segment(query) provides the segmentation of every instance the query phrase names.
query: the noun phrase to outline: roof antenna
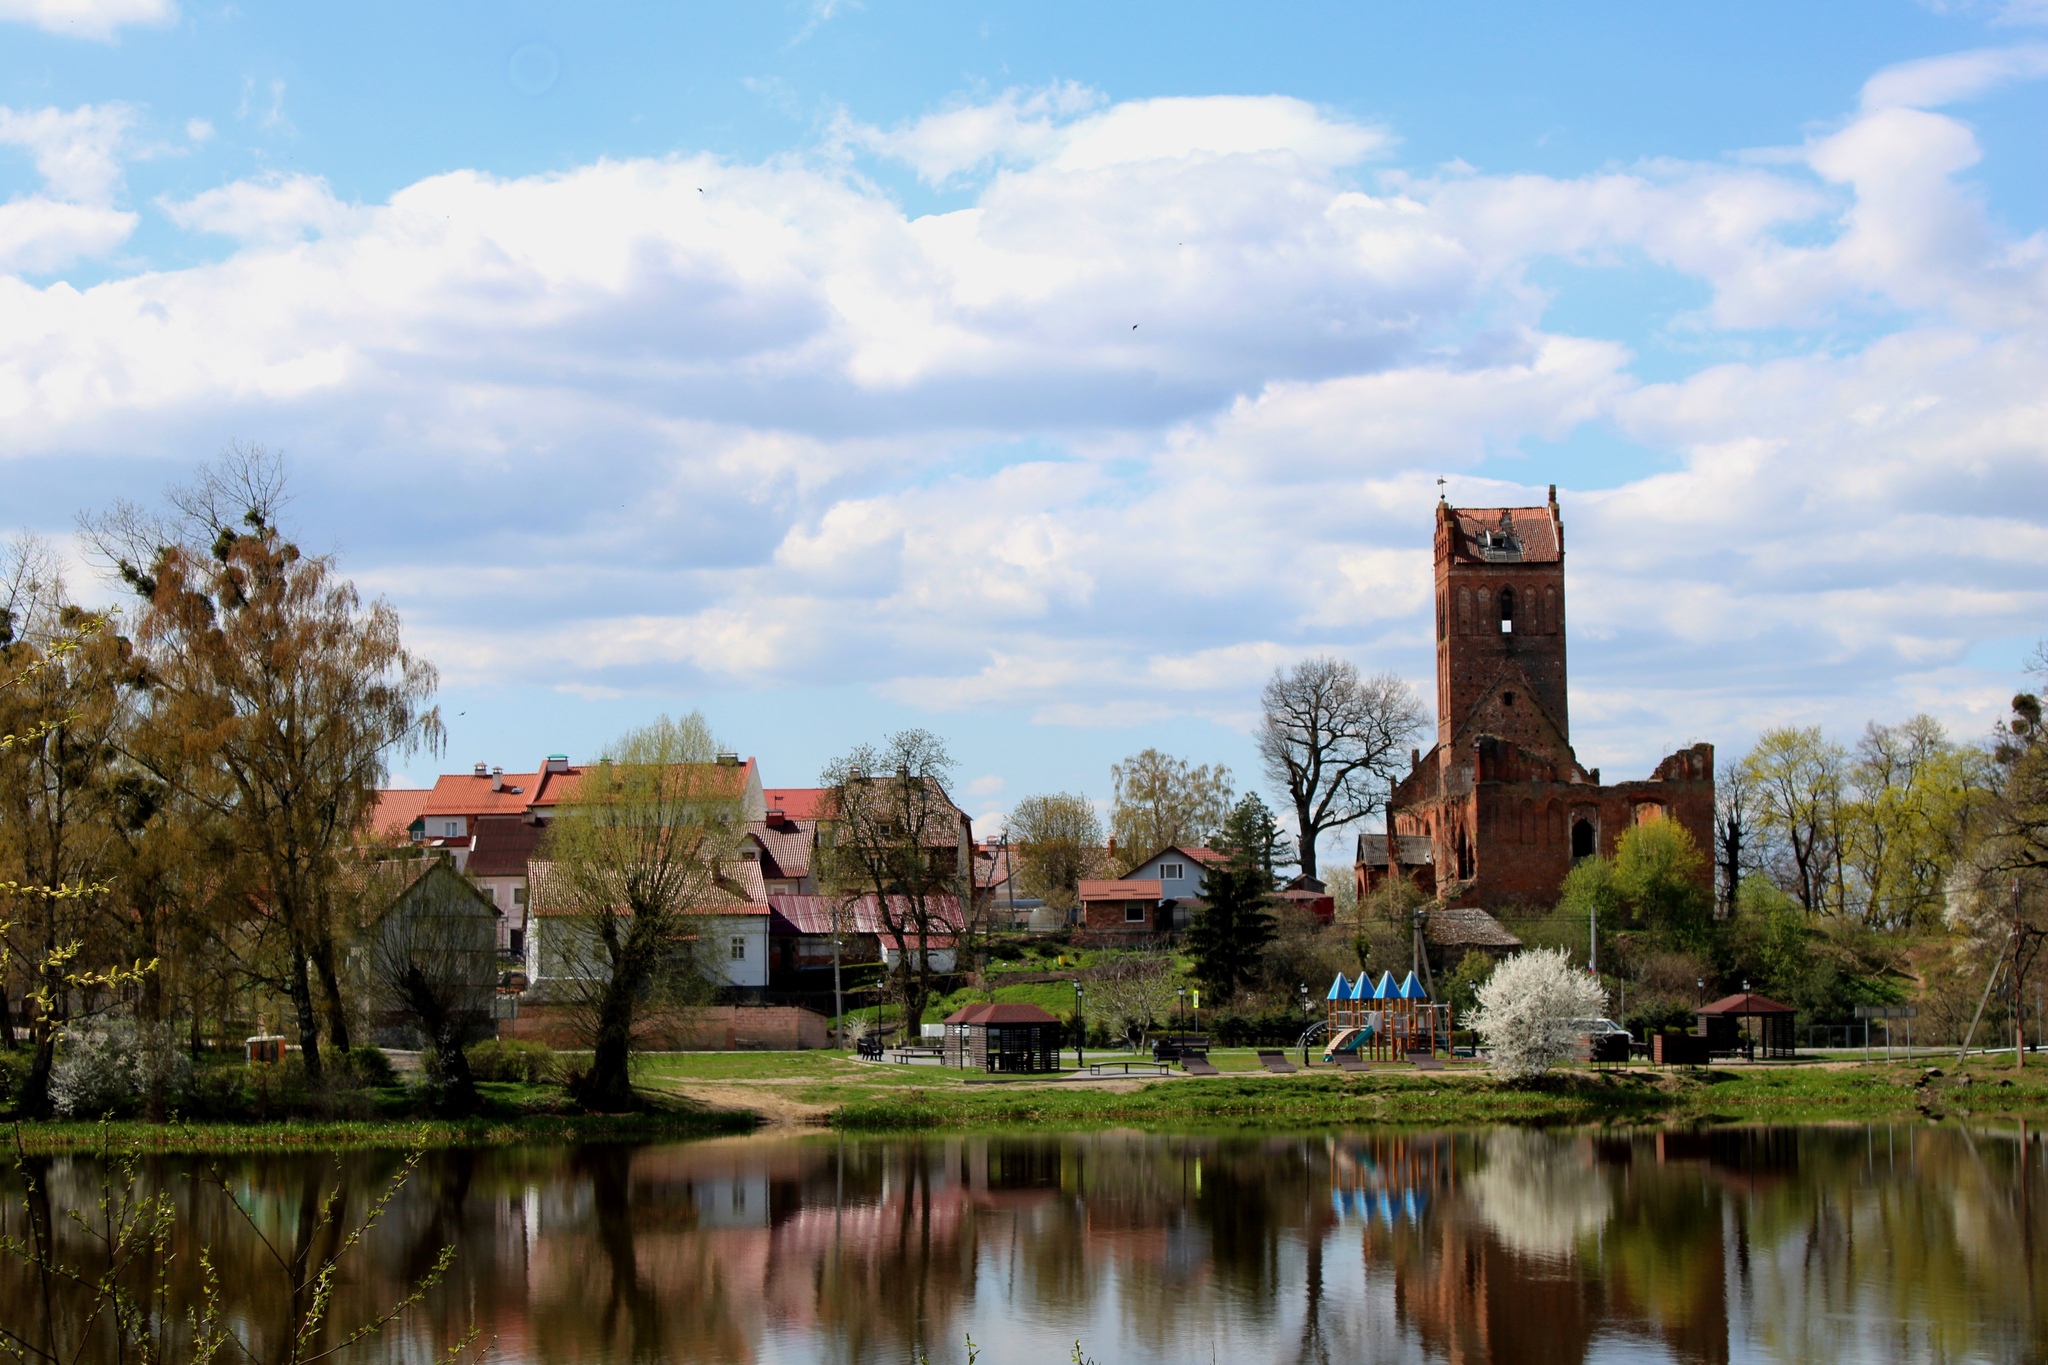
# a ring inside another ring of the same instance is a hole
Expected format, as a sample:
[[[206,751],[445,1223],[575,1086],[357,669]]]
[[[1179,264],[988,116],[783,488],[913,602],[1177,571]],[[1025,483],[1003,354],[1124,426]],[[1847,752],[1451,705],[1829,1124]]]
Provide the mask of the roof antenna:
[[[1447,501],[1446,496],[1443,491],[1447,481],[1444,477],[1440,476],[1435,480],[1439,490],[1440,501]]]

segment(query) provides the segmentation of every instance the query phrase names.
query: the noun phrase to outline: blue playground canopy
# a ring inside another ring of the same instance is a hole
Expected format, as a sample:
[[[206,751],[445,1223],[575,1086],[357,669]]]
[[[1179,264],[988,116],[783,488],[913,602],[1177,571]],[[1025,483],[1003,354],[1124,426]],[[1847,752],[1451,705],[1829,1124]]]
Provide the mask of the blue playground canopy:
[[[1344,973],[1340,972],[1336,976],[1325,998],[1330,1001],[1336,1001],[1350,998],[1350,984]]]
[[[1398,988],[1398,998],[1405,999],[1426,999],[1426,992],[1412,969],[1407,975]]]
[[[1371,998],[1380,999],[1398,998],[1398,991],[1390,971],[1384,973],[1374,988]]]
[[[1370,979],[1367,973],[1362,970],[1353,986],[1348,998],[1353,1001],[1361,1001],[1377,997],[1372,994]]]

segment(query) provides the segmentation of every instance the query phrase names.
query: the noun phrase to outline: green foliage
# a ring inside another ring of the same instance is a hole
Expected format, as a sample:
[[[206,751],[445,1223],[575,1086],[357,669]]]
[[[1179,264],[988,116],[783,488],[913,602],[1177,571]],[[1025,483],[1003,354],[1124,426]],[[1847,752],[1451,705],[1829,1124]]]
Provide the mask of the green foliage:
[[[1217,836],[1209,842],[1212,848],[1230,855],[1247,867],[1257,867],[1271,883],[1277,869],[1293,865],[1296,861],[1295,850],[1271,811],[1256,793],[1248,793],[1232,807]]]
[[[1240,801],[1225,820],[1224,831],[1211,845],[1227,856],[1227,863],[1209,868],[1205,877],[1205,905],[1187,934],[1186,947],[1195,964],[1195,974],[1220,1000],[1229,998],[1254,978],[1263,951],[1276,933],[1272,915],[1274,828],[1270,812],[1254,794]]]
[[[1454,970],[1439,983],[1442,999],[1453,1007],[1454,1017],[1462,1019],[1477,1006],[1477,989],[1490,978],[1496,966],[1495,960],[1490,954],[1475,949],[1467,951]]]
[[[1194,765],[1150,747],[1112,766],[1111,832],[1124,860],[1143,859],[1169,845],[1200,846],[1221,826],[1230,808],[1231,775],[1222,765]]]
[[[337,1058],[337,1067],[348,1082],[357,1086],[380,1087],[394,1085],[397,1079],[393,1065],[381,1049],[368,1045],[356,1045]]]
[[[472,1045],[465,1053],[473,1075],[480,1081],[536,1084],[558,1081],[564,1072],[554,1050],[542,1043],[516,1040],[492,1039]]]
[[[1078,881],[1100,875],[1107,859],[1102,824],[1093,804],[1084,795],[1069,793],[1027,796],[1011,809],[1006,823],[1021,889],[1058,911],[1067,911],[1076,904]],[[1132,857],[1145,855],[1126,850]]]
[[[1642,925],[1672,945],[1693,948],[1704,946],[1710,935],[1712,908],[1710,892],[1698,881],[1705,867],[1704,857],[1689,832],[1676,821],[1662,818],[1641,823],[1625,831],[1618,841],[1612,874],[1612,886],[1633,923]]]

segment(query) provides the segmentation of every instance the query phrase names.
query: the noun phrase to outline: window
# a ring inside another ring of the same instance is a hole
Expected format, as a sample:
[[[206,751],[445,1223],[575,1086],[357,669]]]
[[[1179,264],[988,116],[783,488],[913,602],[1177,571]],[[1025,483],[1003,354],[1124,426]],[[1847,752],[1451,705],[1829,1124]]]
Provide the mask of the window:
[[[1514,614],[1515,606],[1513,588],[1503,588],[1499,597],[1500,613],[1500,628],[1503,633],[1511,633],[1514,628]]]
[[[1160,864],[1159,873],[1160,879],[1164,881],[1175,881],[1184,880],[1186,876],[1185,864],[1178,862],[1164,862]]]
[[[1595,853],[1596,835],[1592,823],[1583,817],[1573,823],[1571,836],[1572,856],[1574,860],[1591,856]]]
[[[513,888],[513,905],[523,908],[527,903],[527,887],[517,886]]]
[[[1143,923],[1146,917],[1146,908],[1142,902],[1127,902],[1125,909],[1125,918],[1127,923]]]
[[[730,960],[735,961],[744,961],[746,957],[746,939],[741,936],[733,936],[730,941]]]
[[[1503,706],[1512,707],[1515,703],[1515,694],[1511,691],[1503,692]]]
[[[458,820],[447,820],[442,822],[442,831],[443,837],[458,837],[462,832],[462,823]]]

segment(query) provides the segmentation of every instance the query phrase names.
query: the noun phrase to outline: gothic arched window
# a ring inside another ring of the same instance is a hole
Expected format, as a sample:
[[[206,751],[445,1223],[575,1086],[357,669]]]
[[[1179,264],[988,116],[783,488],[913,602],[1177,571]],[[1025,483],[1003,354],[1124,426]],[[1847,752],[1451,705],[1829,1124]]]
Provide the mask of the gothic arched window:
[[[1596,834],[1593,825],[1589,819],[1581,818],[1573,823],[1571,835],[1572,855],[1574,860],[1592,856],[1596,850]]]
[[[1515,608],[1514,590],[1510,587],[1504,587],[1499,595],[1500,630],[1504,633],[1513,632]]]

